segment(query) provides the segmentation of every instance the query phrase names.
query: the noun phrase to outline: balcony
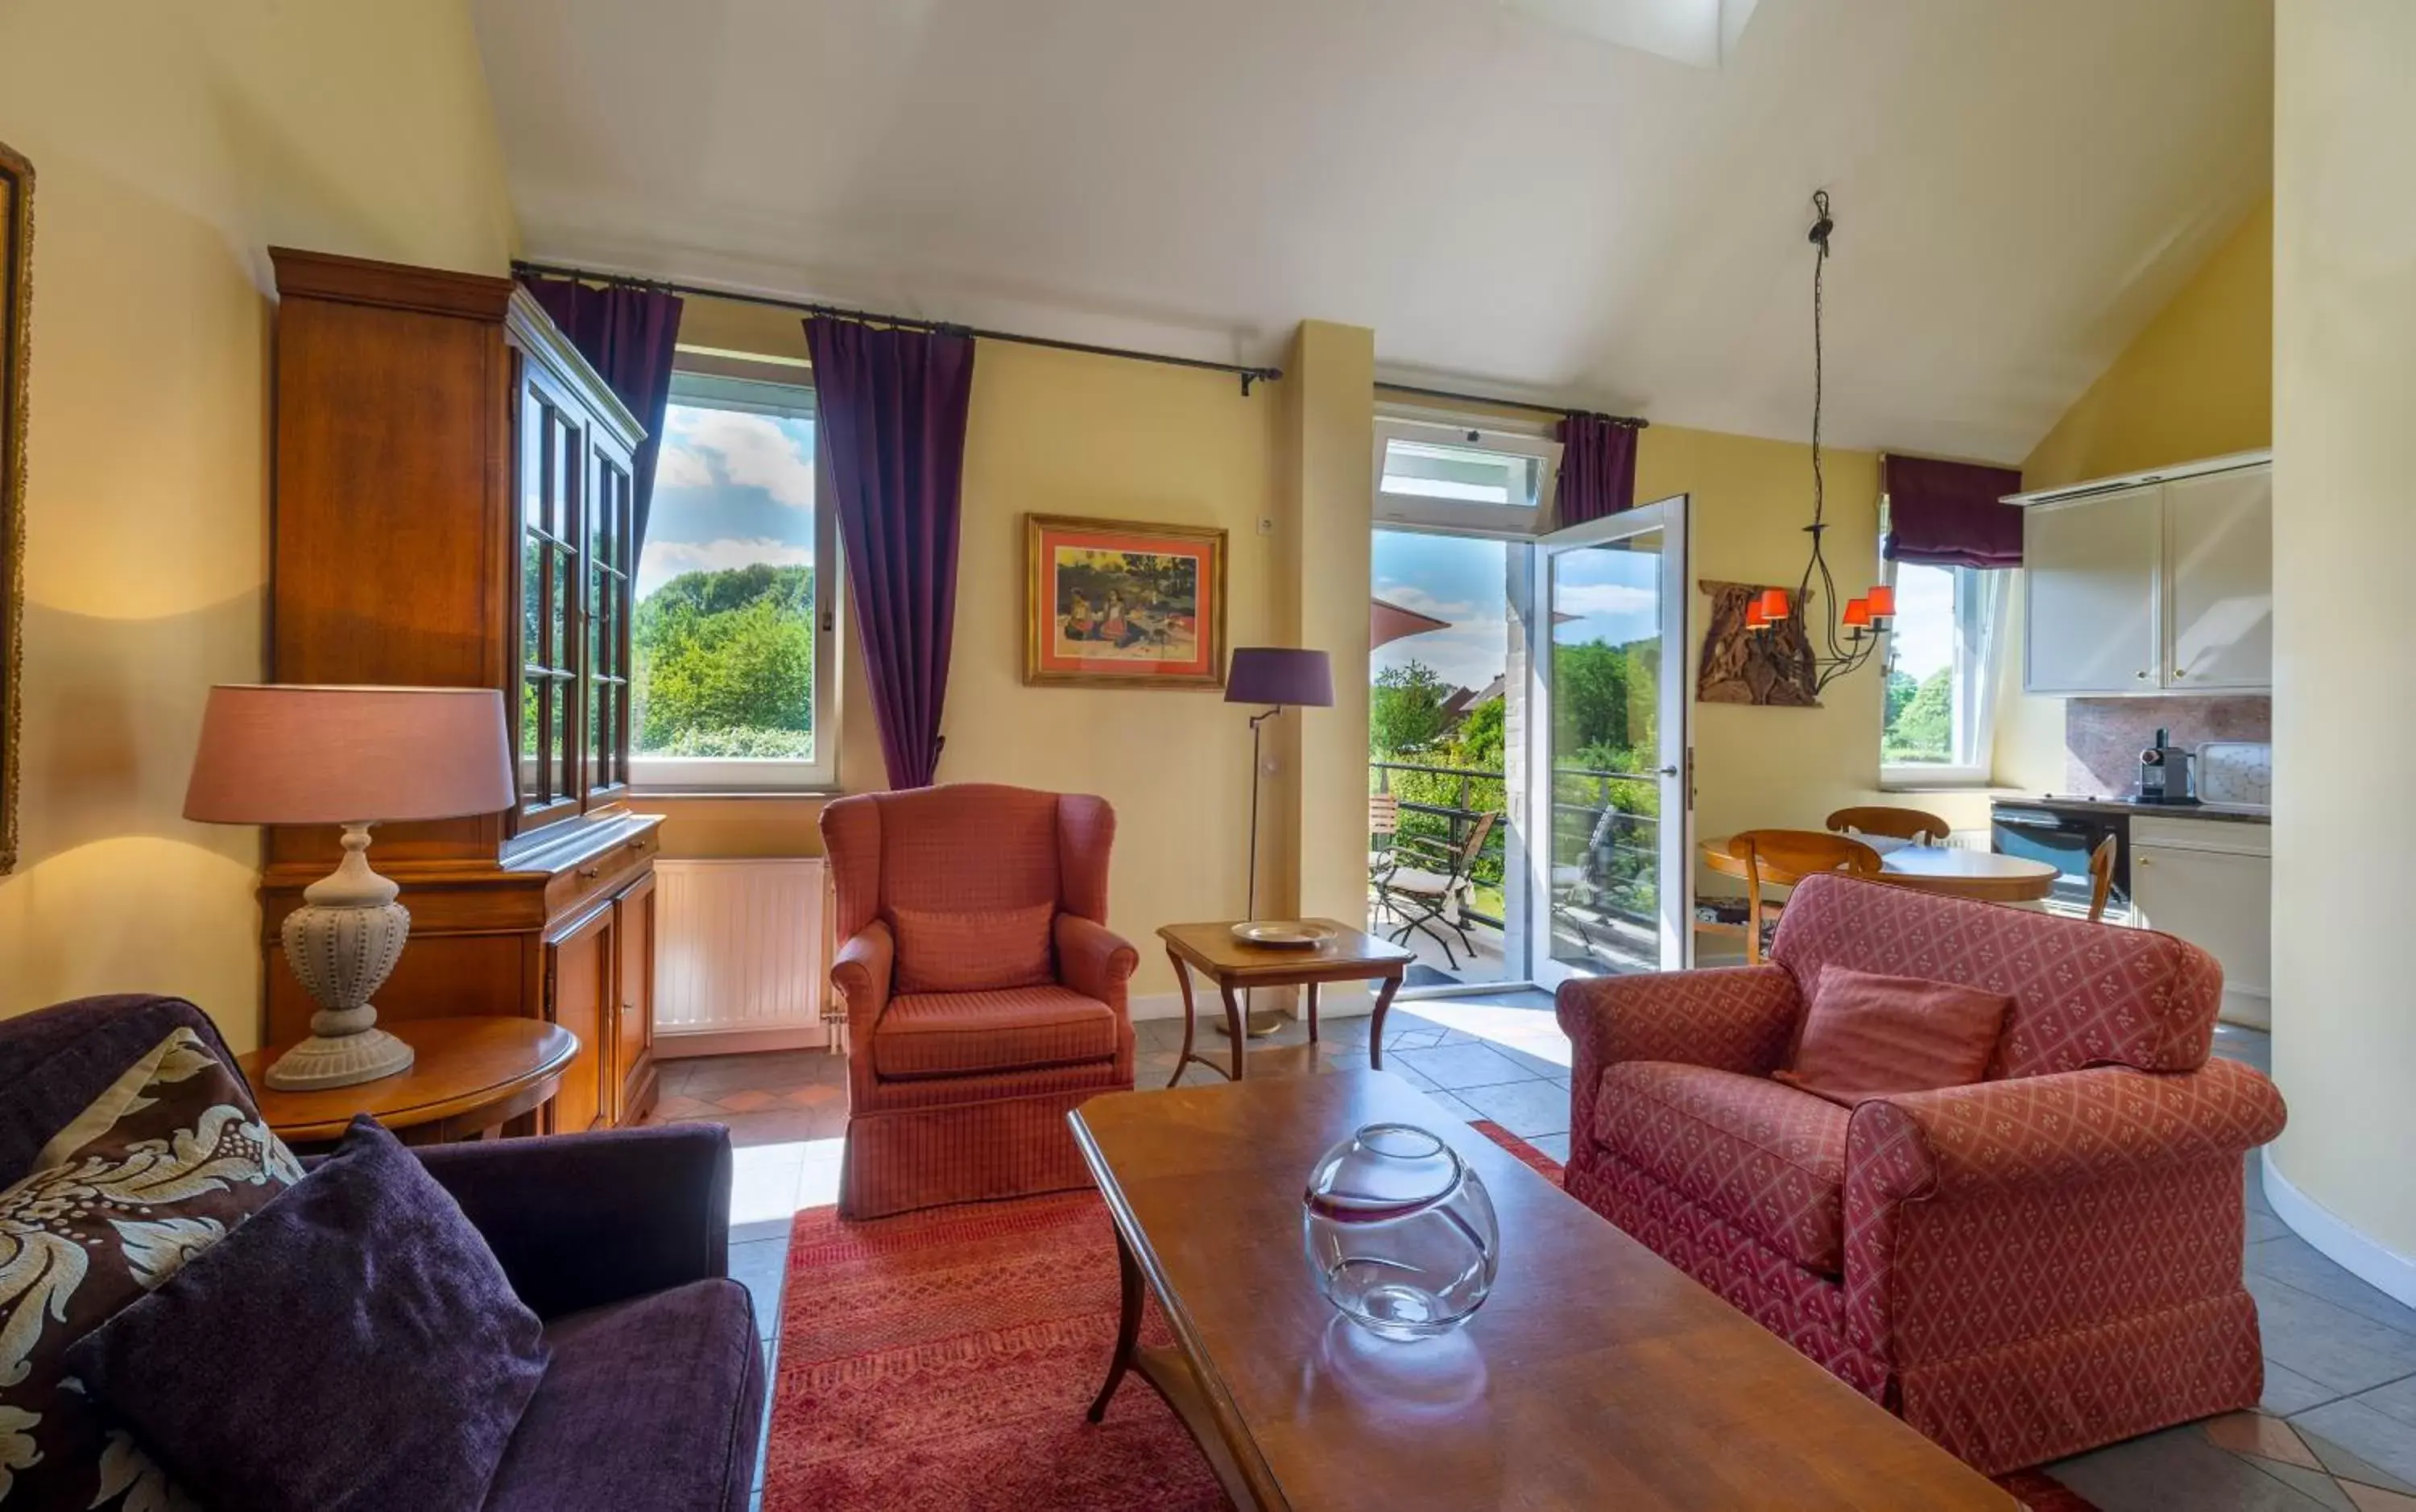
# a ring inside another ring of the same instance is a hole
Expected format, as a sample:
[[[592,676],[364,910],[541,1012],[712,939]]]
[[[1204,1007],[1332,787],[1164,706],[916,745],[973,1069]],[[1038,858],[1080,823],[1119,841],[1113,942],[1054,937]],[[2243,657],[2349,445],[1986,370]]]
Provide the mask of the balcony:
[[[1507,832],[1503,771],[1382,760],[1369,762],[1371,794],[1393,799],[1396,831],[1370,837],[1369,930],[1410,946],[1418,954],[1404,984],[1413,988],[1490,984],[1506,976],[1503,886]],[[1657,881],[1658,817],[1646,810],[1657,801],[1657,779],[1652,775],[1566,766],[1554,771],[1550,905],[1553,960],[1588,975],[1658,969]]]

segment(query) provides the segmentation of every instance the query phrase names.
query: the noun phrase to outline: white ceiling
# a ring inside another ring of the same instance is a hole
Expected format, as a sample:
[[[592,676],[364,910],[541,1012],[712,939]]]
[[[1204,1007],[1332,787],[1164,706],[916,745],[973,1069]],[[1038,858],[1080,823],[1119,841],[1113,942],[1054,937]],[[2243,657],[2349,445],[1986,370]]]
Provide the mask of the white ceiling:
[[[1718,67],[1698,67],[1581,34],[1487,0],[473,0],[528,256],[1080,339],[1247,361],[1278,361],[1295,322],[1311,317],[1373,326],[1385,376],[1555,399],[1751,435],[1802,437],[1809,403],[1807,196],[1825,185],[1838,218],[1828,284],[1830,438],[2016,462],[2271,186],[2271,0],[1762,0]]]

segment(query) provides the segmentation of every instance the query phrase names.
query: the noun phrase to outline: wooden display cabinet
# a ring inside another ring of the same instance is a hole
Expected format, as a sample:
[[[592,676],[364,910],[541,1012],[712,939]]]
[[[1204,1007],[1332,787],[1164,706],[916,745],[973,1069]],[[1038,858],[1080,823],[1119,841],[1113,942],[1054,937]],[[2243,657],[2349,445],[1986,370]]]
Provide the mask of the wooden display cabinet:
[[[272,681],[496,687],[516,719],[518,801],[512,811],[473,818],[378,827],[370,857],[413,913],[411,942],[375,1003],[387,1020],[496,1013],[548,1018],[577,1034],[581,1048],[543,1123],[563,1131],[632,1121],[653,1105],[658,1085],[652,1062],[653,859],[659,818],[628,810],[634,478],[631,458],[642,429],[534,301],[511,280],[272,248],[279,292],[268,670]],[[267,1040],[305,1034],[313,1004],[282,961],[281,921],[340,857],[333,828],[270,828],[261,891]]]

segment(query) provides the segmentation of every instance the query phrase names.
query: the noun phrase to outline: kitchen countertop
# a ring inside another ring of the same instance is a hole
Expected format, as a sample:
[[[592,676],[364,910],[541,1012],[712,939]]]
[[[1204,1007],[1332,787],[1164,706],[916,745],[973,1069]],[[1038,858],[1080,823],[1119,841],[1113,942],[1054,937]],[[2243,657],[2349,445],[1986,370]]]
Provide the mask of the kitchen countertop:
[[[2046,795],[2035,797],[1996,799],[1995,803],[2057,810],[2122,814],[2164,818],[2271,825],[2271,809],[2251,806],[2204,803],[2194,805],[2138,803],[2122,799],[2076,795]]]

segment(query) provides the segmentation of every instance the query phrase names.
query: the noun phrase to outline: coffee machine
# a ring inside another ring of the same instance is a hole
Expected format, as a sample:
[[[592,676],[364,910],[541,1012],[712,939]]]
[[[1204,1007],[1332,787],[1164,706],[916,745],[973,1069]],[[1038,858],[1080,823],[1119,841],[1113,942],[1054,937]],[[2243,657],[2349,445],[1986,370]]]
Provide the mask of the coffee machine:
[[[2159,727],[2155,732],[2154,743],[2140,753],[2140,768],[2137,801],[2145,804],[2195,805],[2198,801],[2195,795],[2190,768],[2193,753],[2170,745],[2168,729]]]

